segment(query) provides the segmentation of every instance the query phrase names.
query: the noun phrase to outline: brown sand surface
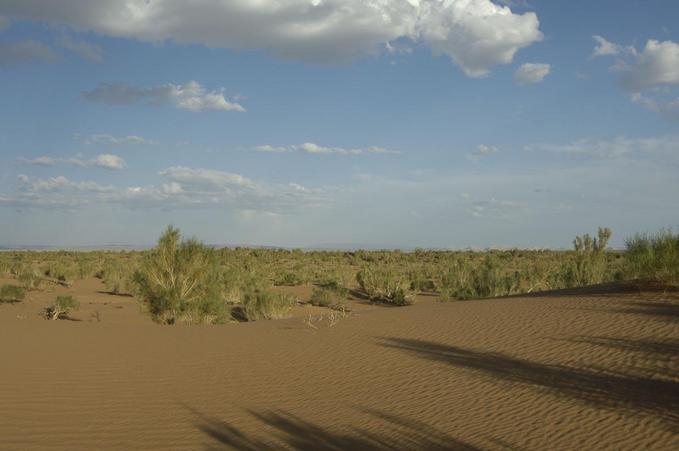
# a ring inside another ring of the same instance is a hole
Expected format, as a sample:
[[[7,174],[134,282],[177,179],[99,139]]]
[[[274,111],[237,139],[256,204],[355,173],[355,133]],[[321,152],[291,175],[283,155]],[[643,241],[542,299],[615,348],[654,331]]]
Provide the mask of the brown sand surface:
[[[252,449],[517,449],[522,450],[679,449],[679,294],[657,290],[637,291],[614,286],[491,300],[439,303],[429,296],[421,296],[417,305],[401,308],[371,306],[357,300],[352,303],[352,314],[332,326],[321,320],[314,329],[305,323],[309,315],[328,315],[328,309],[297,307],[291,319],[215,326],[157,326],[142,313],[135,298],[106,294],[98,280],[87,280],[70,288],[55,286],[46,291],[32,292],[22,304],[0,304],[0,449],[22,450],[53,449]],[[41,308],[57,294],[74,293],[83,306],[69,321],[45,321],[38,316]],[[308,287],[297,288],[300,297],[308,296]]]

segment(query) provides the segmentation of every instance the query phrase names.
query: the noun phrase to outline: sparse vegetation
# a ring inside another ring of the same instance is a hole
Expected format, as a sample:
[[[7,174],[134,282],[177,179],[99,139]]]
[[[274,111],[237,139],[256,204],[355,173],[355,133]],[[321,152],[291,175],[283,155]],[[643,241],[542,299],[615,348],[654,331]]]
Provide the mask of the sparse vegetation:
[[[13,285],[8,284],[4,284],[0,289],[0,303],[14,303],[23,301],[25,297],[26,293],[24,289],[20,287]]]
[[[15,289],[29,290],[52,289],[49,285],[97,276],[110,293],[136,295],[156,321],[162,324],[204,324],[223,323],[236,318],[249,321],[287,317],[296,301],[277,293],[276,285],[311,284],[315,286],[308,301],[313,305],[341,310],[352,295],[363,295],[370,300],[395,305],[407,305],[413,302],[415,293],[437,293],[442,301],[494,297],[582,286],[624,279],[651,279],[666,283],[679,283],[679,235],[665,230],[653,235],[637,235],[627,240],[627,252],[605,250],[611,235],[610,229],[600,228],[596,237],[585,235],[575,238],[572,251],[531,250],[445,251],[417,250],[413,252],[387,251],[330,251],[304,252],[297,250],[233,248],[212,249],[193,239],[183,241],[178,230],[170,227],[163,233],[154,249],[141,252],[0,252],[0,271],[17,282]],[[2,295],[16,302],[20,295]]]
[[[78,301],[71,296],[58,296],[45,310],[45,316],[47,319],[54,320],[60,319],[66,317],[70,311],[79,309],[80,305]]]

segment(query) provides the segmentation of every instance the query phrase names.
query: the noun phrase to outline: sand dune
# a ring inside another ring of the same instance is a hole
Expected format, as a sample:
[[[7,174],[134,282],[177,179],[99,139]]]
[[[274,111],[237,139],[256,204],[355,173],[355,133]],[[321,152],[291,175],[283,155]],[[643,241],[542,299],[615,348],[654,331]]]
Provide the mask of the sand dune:
[[[307,315],[327,315],[328,310],[299,307],[292,319],[216,326],[157,326],[141,313],[135,298],[106,294],[97,280],[88,280],[69,288],[54,287],[52,292],[34,292],[22,303],[0,305],[0,449],[65,449],[299,449],[675,449],[679,441],[679,294],[656,290],[638,291],[609,287],[491,300],[439,303],[432,297],[421,297],[416,305],[402,308],[371,306],[354,300],[352,314],[331,327],[321,320],[315,330],[304,323]],[[70,321],[46,321],[39,318],[39,310],[58,293],[74,292],[83,306]]]

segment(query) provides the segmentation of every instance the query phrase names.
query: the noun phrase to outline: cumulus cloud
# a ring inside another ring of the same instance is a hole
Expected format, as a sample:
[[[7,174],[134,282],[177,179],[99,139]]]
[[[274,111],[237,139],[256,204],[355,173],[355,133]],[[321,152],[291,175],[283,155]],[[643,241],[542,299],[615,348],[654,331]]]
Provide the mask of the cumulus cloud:
[[[679,120],[679,96],[676,91],[679,86],[679,44],[669,40],[661,42],[656,40],[648,40],[643,50],[637,50],[632,47],[627,47],[622,55],[611,69],[622,74],[621,85],[629,95],[632,101],[671,120]]]
[[[243,106],[236,102],[231,102],[226,100],[223,89],[211,91],[207,91],[204,87],[195,81],[192,81],[183,85],[167,84],[154,87],[137,87],[124,84],[102,84],[93,90],[82,93],[83,97],[89,101],[111,105],[127,105],[141,102],[148,105],[159,106],[169,105],[181,109],[197,112],[212,110],[232,111],[245,112]]]
[[[119,156],[111,154],[101,154],[89,159],[85,159],[77,157],[73,158],[54,158],[46,156],[42,156],[34,158],[29,158],[21,157],[16,160],[23,164],[29,165],[50,166],[54,166],[60,163],[68,164],[81,167],[95,167],[113,170],[120,170],[126,168],[126,162]]]
[[[598,35],[594,35],[593,38],[597,44],[593,50],[591,56],[594,57],[606,56],[617,55],[622,52],[622,47],[605,39],[604,37]]]
[[[14,42],[0,42],[0,65],[8,65],[26,62],[34,60],[39,60],[48,62],[52,62],[58,59],[58,55],[43,43],[31,39]]]
[[[129,144],[148,145],[154,145],[159,143],[157,141],[136,135],[116,136],[109,134],[93,134],[85,136],[76,133],[73,138],[75,139],[89,145],[102,143],[106,144],[121,145]]]
[[[213,47],[253,50],[263,50],[278,57],[313,62],[344,62],[375,54],[395,40],[405,38],[429,46],[434,53],[446,55],[470,77],[485,76],[494,65],[510,63],[518,50],[542,39],[537,15],[533,12],[515,13],[507,6],[495,4],[490,0],[397,0],[366,1],[362,0],[273,0],[216,2],[211,0],[197,0],[186,2],[182,0],[132,1],[104,0],[96,2],[85,0],[54,0],[47,3],[37,0],[7,0],[1,9],[4,14],[69,25],[78,29],[88,29],[103,34],[155,42],[169,40],[184,43],[198,43]]]
[[[515,73],[515,78],[516,82],[522,85],[541,83],[550,72],[552,65],[543,63],[525,63],[518,68]]]
[[[59,40],[59,44],[60,46],[77,54],[86,60],[98,63],[103,61],[103,51],[100,46],[81,40],[75,40],[68,36],[66,36]]]
[[[298,152],[310,154],[332,154],[347,155],[374,154],[400,154],[400,151],[392,150],[377,146],[372,146],[364,148],[349,148],[324,146],[309,142],[305,143],[285,146],[273,146],[268,144],[257,146],[253,149],[260,152],[273,153],[285,153]]]
[[[635,55],[635,59],[630,65],[623,79],[623,83],[625,87],[632,91],[637,92],[663,86],[675,86],[679,85],[679,44],[672,41],[667,41],[661,42],[654,40],[649,40],[643,50]]]

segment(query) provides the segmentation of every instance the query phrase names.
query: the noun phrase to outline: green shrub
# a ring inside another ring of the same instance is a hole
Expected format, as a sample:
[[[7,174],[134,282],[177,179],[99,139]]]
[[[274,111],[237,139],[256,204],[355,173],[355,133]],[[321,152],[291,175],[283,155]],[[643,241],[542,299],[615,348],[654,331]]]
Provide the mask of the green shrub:
[[[409,291],[409,284],[404,277],[400,276],[396,272],[389,268],[375,268],[365,267],[357,273],[356,278],[361,290],[372,300],[391,304],[401,306],[412,304],[413,298]]]
[[[279,286],[298,286],[303,284],[304,282],[303,278],[298,275],[297,273],[293,272],[285,272],[278,278],[274,281],[274,285]]]
[[[276,294],[266,290],[256,288],[245,291],[242,302],[241,311],[243,319],[250,321],[280,319],[289,317],[291,308],[295,305],[295,300],[288,296],[281,294]]]
[[[17,302],[21,302],[25,297],[26,292],[23,288],[13,285],[8,284],[4,284],[0,289],[0,302],[13,303]]]
[[[32,266],[25,266],[20,268],[17,274],[17,278],[23,288],[27,290],[34,290],[38,289],[43,279],[35,270]]]
[[[80,305],[78,301],[71,296],[58,296],[45,310],[45,314],[46,318],[52,320],[56,320],[67,316],[70,311],[78,309]]]
[[[674,234],[670,231],[662,230],[654,235],[637,234],[626,241],[626,272],[629,277],[636,278],[653,279],[665,283],[679,283],[679,234]]]
[[[570,288],[575,287],[580,287],[603,282],[605,279],[607,267],[607,261],[605,253],[606,246],[612,234],[611,230],[607,228],[598,228],[598,238],[591,238],[589,234],[576,237],[573,243],[575,252],[574,257],[567,261],[563,269],[564,275],[565,285]]]
[[[101,272],[101,278],[107,290],[113,294],[119,294],[131,291],[131,282],[130,275],[126,271],[123,263],[118,260],[109,259],[105,262]]]
[[[310,299],[310,303],[315,306],[324,307],[339,308],[344,306],[347,295],[343,294],[346,290],[341,290],[323,287],[313,289],[313,291]]]
[[[229,310],[221,297],[222,281],[214,251],[196,240],[182,240],[179,230],[169,226],[159,239],[157,247],[147,253],[143,259],[139,268],[135,273],[133,279],[139,294],[148,307],[155,320],[163,324],[173,324],[177,322],[200,323],[210,322],[215,323],[223,322],[228,316]]]
[[[440,301],[460,300],[495,297],[508,295],[517,291],[520,284],[520,277],[518,273],[503,271],[499,258],[492,254],[487,254],[479,268],[473,269],[469,263],[463,260],[456,261],[446,274],[442,277],[439,297]]]

